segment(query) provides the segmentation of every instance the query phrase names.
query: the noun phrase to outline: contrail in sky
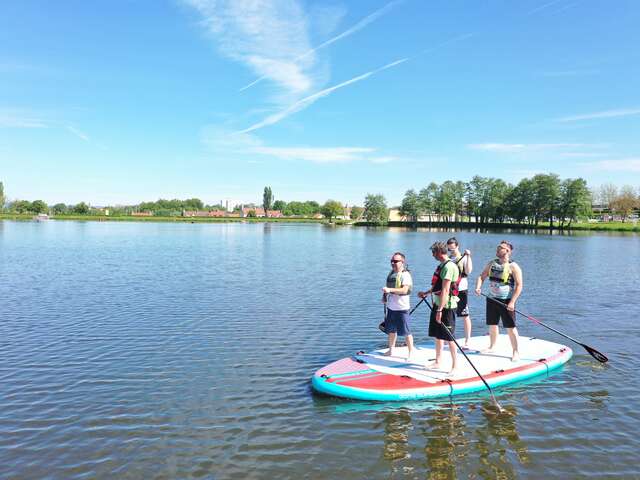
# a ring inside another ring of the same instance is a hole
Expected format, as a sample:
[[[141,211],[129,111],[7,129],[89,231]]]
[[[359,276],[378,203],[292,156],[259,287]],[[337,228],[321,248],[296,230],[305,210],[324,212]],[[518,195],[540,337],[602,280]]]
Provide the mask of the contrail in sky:
[[[361,20],[353,26],[338,35],[307,51],[294,59],[293,61],[296,62],[327,46],[360,30],[386,13],[403,0],[395,0],[390,2]],[[238,90],[241,92],[255,85],[267,77],[264,75]]]
[[[404,57],[384,65],[378,68],[365,73],[301,99],[285,109],[277,113],[270,115],[263,120],[247,128],[235,133],[246,133],[257,130],[266,126],[272,125],[291,115],[300,111],[315,103],[319,99],[325,97],[331,94],[335,91],[346,86],[356,83],[384,70],[397,66],[411,60],[412,57]],[[450,43],[470,37],[473,34],[465,34],[446,41],[422,52],[416,56],[423,55],[434,51]]]

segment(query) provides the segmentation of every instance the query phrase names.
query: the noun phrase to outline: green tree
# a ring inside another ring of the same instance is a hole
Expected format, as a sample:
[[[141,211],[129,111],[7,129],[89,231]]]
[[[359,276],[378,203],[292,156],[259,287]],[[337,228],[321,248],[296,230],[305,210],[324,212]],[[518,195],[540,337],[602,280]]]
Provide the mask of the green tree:
[[[285,201],[281,200],[276,200],[273,204],[273,210],[275,210],[283,212],[285,211],[287,204]]]
[[[63,203],[58,203],[52,206],[52,213],[55,215],[59,215],[66,214],[68,210],[68,206]]]
[[[273,194],[271,188],[272,187],[267,186],[264,188],[263,197],[263,207],[265,211],[265,214],[268,210],[272,210],[273,200]]]
[[[193,199],[188,199],[183,202],[181,206],[175,205],[175,209],[180,210],[184,209],[191,210],[202,210],[204,209],[204,205],[202,201],[200,199],[196,198],[191,198]]]
[[[560,196],[560,180],[557,174],[537,174],[532,178],[533,184],[533,199],[532,203],[533,209],[533,214],[535,221],[537,227],[539,220],[545,219],[549,221],[552,229],[554,217],[557,213]]]
[[[330,220],[333,218],[343,214],[344,213],[344,209],[341,203],[337,201],[333,200],[327,200],[321,208],[321,212],[324,216]]]
[[[84,202],[81,202],[77,204],[72,208],[73,213],[81,215],[85,215],[89,213],[90,209],[89,205]]]
[[[558,215],[560,222],[560,227],[564,228],[565,222],[569,221],[567,227],[570,227],[572,222],[580,217],[588,217],[591,213],[592,196],[585,180],[581,178],[576,179],[567,179],[562,182],[560,189],[560,198]]]
[[[6,201],[6,199],[4,191],[4,187],[3,182],[0,182],[0,211],[1,213],[4,209]]]
[[[400,210],[400,214],[407,217],[410,221],[417,222],[418,217],[421,211],[420,206],[420,202],[418,194],[412,189],[411,189],[406,192],[401,205]]]
[[[31,203],[31,207],[30,210],[34,213],[38,214],[41,213],[45,213],[48,211],[48,207],[46,203],[42,200],[36,200]]]
[[[534,185],[532,180],[524,178],[520,181],[509,193],[506,197],[504,203],[506,215],[520,223],[524,222],[527,219],[531,224],[533,221],[532,210],[533,212],[532,202]]]
[[[418,199],[420,204],[419,210],[428,215],[429,221],[430,223],[432,220],[432,215],[434,212],[436,195],[438,191],[439,187],[435,182],[431,182],[426,188],[421,189],[418,195]]]
[[[353,206],[351,209],[350,218],[353,220],[359,220],[363,214],[365,208],[357,206]]]
[[[256,211],[254,210],[249,210],[247,213],[247,217],[249,217],[253,218],[257,217]]]
[[[16,213],[21,214],[27,213],[31,211],[31,202],[30,202],[26,200],[16,200],[10,205],[10,210]]]
[[[365,211],[364,212],[365,219],[369,222],[376,224],[385,224],[388,220],[388,210],[385,197],[381,194],[367,194],[365,198],[364,207]]]
[[[434,209],[435,211],[441,218],[444,217],[445,221],[451,221],[455,211],[455,183],[447,179],[439,188],[435,196]]]

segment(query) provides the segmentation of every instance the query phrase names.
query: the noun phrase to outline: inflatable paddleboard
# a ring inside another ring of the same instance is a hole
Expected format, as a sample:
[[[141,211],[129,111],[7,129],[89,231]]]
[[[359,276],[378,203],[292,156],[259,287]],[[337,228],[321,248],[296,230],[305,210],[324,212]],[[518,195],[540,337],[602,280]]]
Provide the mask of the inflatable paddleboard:
[[[316,391],[333,396],[363,400],[390,401],[425,399],[456,395],[485,390],[485,385],[460,351],[457,356],[457,372],[452,375],[448,373],[451,369],[451,356],[446,342],[439,368],[428,367],[435,359],[435,343],[418,346],[411,359],[407,359],[407,347],[397,347],[394,351],[394,356],[385,356],[386,348],[366,353],[360,352],[353,356],[339,360],[319,369],[312,378],[312,386]],[[488,384],[493,388],[509,384],[547,373],[560,367],[572,357],[573,351],[567,346],[535,338],[519,337],[520,361],[511,362],[512,350],[508,335],[502,334],[498,338],[494,352],[482,353],[489,345],[489,336],[471,337],[465,352]],[[461,347],[465,339],[457,339]]]

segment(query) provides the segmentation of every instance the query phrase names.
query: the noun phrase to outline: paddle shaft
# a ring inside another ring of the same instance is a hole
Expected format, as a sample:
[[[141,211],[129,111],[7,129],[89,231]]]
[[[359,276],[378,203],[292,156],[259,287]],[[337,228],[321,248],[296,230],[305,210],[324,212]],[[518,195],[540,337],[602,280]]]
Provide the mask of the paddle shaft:
[[[446,331],[449,337],[455,344],[458,349],[464,356],[473,369],[477,374],[487,388],[496,407],[502,412],[503,410],[496,398],[491,388],[484,378],[464,351],[460,346],[454,336],[446,325],[440,323],[441,327]],[[433,307],[427,302],[427,306],[433,311]]]
[[[536,318],[522,312],[514,308],[515,312],[527,318],[535,323],[539,324],[556,333],[570,340],[583,347],[592,356],[597,360],[602,363],[606,363],[608,359],[605,355],[593,348],[580,342],[548,325]],[[506,307],[504,303],[497,299],[491,297],[483,293],[480,294],[488,299],[500,304]]]

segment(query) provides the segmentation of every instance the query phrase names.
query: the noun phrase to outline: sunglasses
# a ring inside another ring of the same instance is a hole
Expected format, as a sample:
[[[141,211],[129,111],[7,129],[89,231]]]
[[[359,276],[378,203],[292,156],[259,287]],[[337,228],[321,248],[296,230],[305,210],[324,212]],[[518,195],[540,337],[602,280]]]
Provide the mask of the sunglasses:
[[[393,258],[390,262],[393,264],[400,263],[404,262],[402,261],[404,260],[393,260]]]

